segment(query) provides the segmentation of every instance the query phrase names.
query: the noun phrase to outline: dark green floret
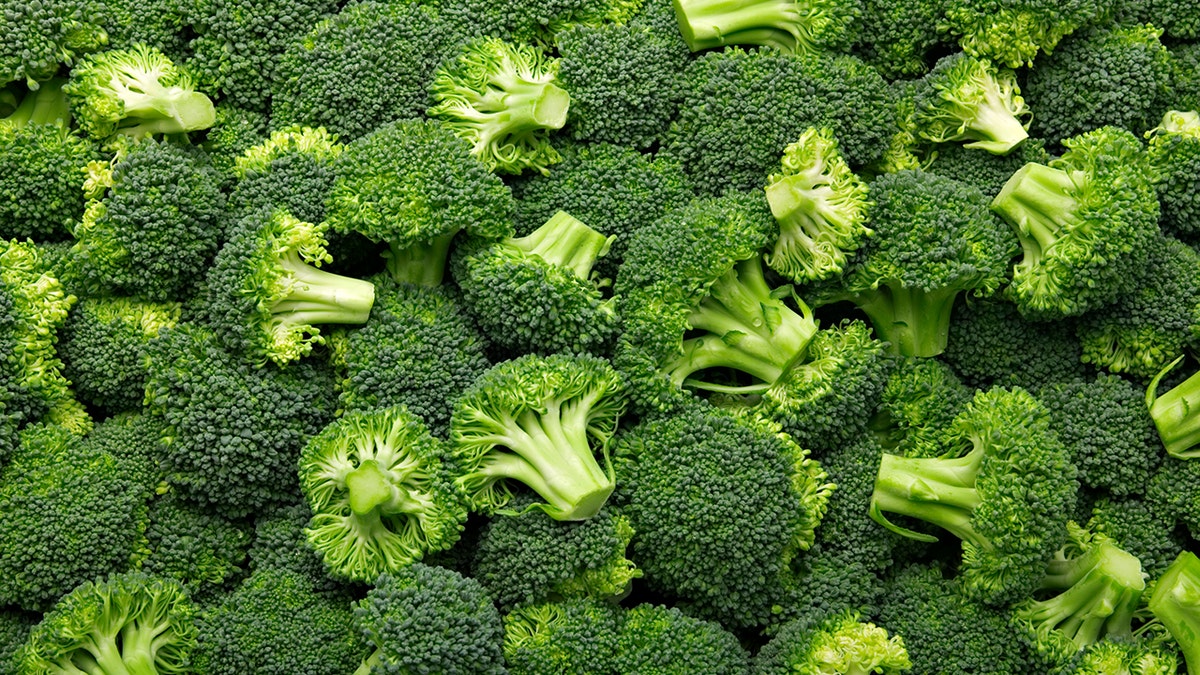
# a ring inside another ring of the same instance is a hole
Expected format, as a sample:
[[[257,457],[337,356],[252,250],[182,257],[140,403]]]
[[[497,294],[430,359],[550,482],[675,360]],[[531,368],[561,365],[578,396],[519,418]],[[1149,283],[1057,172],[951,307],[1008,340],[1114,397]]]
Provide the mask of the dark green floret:
[[[618,605],[584,598],[575,598],[556,603],[529,606],[518,609],[504,617],[503,651],[509,675],[557,675],[576,672],[611,673],[618,648],[623,611]]]
[[[912,123],[916,136],[935,143],[970,141],[964,144],[966,148],[981,150],[996,155],[1007,155],[1028,137],[1027,129],[1031,112],[1021,97],[1015,72],[997,69],[990,61],[959,53],[942,59],[916,85],[914,93],[915,108]]]
[[[975,57],[991,59],[999,65],[1012,68],[1030,65],[1038,53],[1051,53],[1063,38],[1101,16],[1107,7],[1101,0],[948,0],[943,7],[944,15],[938,27],[957,38],[965,51]]]
[[[1200,558],[1185,550],[1156,582],[1148,605],[1155,618],[1165,626],[1176,641],[1190,672],[1200,667],[1200,612],[1196,611],[1200,603]]]
[[[302,496],[298,496],[298,503],[267,509],[255,522],[252,545],[249,550],[249,568],[253,571],[272,569],[292,572],[305,577],[319,595],[346,600],[357,597],[358,588],[335,580],[330,576],[319,554],[310,545],[304,532],[313,515]]]
[[[862,0],[863,19],[856,49],[863,59],[878,69],[884,77],[890,80],[903,77],[920,76],[929,70],[932,54],[944,41],[944,35],[937,30],[943,11],[941,0]]]
[[[814,621],[797,620],[785,624],[755,657],[755,675],[789,675],[795,673],[824,673],[850,675],[874,673],[882,675],[900,675],[912,668],[901,635],[889,635],[888,631],[870,622],[854,612],[845,612]]]
[[[1193,110],[1182,112],[1173,110],[1166,113],[1158,127],[1149,132],[1149,158],[1158,173],[1156,179],[1162,214],[1161,225],[1166,232],[1191,241],[1200,230],[1200,170],[1200,112]],[[1196,73],[1191,76],[1194,81],[1200,82],[1200,62],[1198,62]],[[1200,95],[1193,106],[1200,110]],[[1200,49],[1196,57],[1200,61]]]
[[[1194,413],[1200,403],[1200,373],[1192,375],[1163,394],[1158,393],[1160,381],[1185,357],[1181,356],[1161,371],[1150,383],[1147,390],[1145,400],[1160,439],[1168,454],[1179,459],[1193,459],[1200,456],[1200,451],[1194,449],[1200,444],[1200,417]]]
[[[294,126],[278,130],[241,151],[232,161],[231,171],[236,181],[229,198],[228,230],[234,229],[242,218],[261,209],[283,209],[303,222],[322,223],[325,218],[325,202],[335,180],[333,164],[344,148],[335,136],[320,128]]]
[[[909,457],[939,457],[950,451],[954,442],[953,421],[972,400],[976,390],[964,384],[950,367],[940,360],[930,359],[904,358],[899,359],[881,394],[879,406],[870,424],[871,430],[879,443],[893,455]],[[873,471],[879,461],[870,462]]]
[[[216,107],[216,122],[205,132],[205,138],[200,144],[209,155],[214,167],[219,171],[225,184],[230,183],[233,178],[232,173],[234,161],[246,150],[266,140],[268,129],[268,117],[262,112],[247,110],[225,103],[218,103]]]
[[[680,31],[692,52],[732,45],[769,46],[788,53],[816,54],[846,50],[855,40],[860,10],[859,3],[834,0],[799,1],[795,0],[752,0],[748,2],[731,2],[727,0],[674,0],[673,5],[677,14]]]
[[[702,620],[686,615],[677,608],[648,604],[642,604],[624,612],[612,668],[611,675],[678,675],[707,672],[725,675],[747,675],[749,671],[749,655],[733,634],[726,631],[716,622]]]
[[[82,54],[102,48],[109,41],[102,25],[104,7],[102,3],[89,0],[48,0],[44,2],[26,2],[22,0],[7,0],[0,8],[0,88],[11,82],[23,82],[36,89],[39,82],[53,77],[64,63],[71,63]]]
[[[17,658],[20,650],[26,641],[31,630],[42,619],[40,614],[13,609],[2,609],[0,613],[0,672],[11,673],[16,673],[18,666]]]
[[[147,573],[176,580],[187,589],[192,598],[199,600],[209,598],[232,588],[247,572],[247,552],[254,531],[245,523],[225,518],[183,501],[177,494],[168,490],[150,503],[146,537],[148,554],[139,561],[139,569]]]
[[[934,147],[925,166],[926,170],[969,184],[977,188],[990,200],[998,194],[1011,176],[1024,165],[1031,162],[1048,163],[1051,157],[1045,148],[1045,142],[1040,139],[1030,138],[1021,143],[1009,154],[1001,156],[975,150],[956,143],[941,144]]]
[[[560,34],[576,26],[598,27],[607,23],[624,24],[643,7],[652,4],[637,0],[511,0],[501,3],[490,0],[436,0],[435,4],[444,20],[458,29],[478,34],[493,36],[516,43],[532,44],[550,50]]]
[[[1180,552],[1188,546],[1190,539],[1176,525],[1173,519],[1164,516],[1160,507],[1149,499],[1139,495],[1121,499],[1104,497],[1096,501],[1092,508],[1091,517],[1087,524],[1087,530],[1108,537],[1116,546],[1137,558],[1140,562],[1143,570],[1152,580],[1159,578]]]

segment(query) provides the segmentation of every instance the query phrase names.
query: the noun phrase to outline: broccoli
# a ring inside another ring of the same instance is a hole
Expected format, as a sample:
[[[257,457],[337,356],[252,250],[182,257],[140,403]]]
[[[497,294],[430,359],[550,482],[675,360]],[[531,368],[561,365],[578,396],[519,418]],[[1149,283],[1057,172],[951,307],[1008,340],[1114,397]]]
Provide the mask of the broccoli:
[[[235,161],[248,149],[260,144],[267,139],[268,119],[263,113],[244,109],[225,103],[217,103],[215,110],[216,118],[214,124],[206,131],[204,140],[199,144],[208,153],[213,165],[217,169],[226,185],[232,182]]]
[[[56,79],[41,84],[39,88],[26,94],[12,113],[0,118],[0,238],[34,238],[40,240],[59,240],[69,234],[72,226],[83,214],[85,202],[80,186],[82,172],[89,162],[96,161],[99,157],[92,145],[70,130],[70,116],[62,89],[63,80]]]
[[[735,636],[722,628],[719,624],[690,617],[676,608],[650,604],[641,604],[623,613],[611,675],[680,675],[705,672],[726,675],[749,675],[749,656]]]
[[[1153,503],[1139,496],[1124,498],[1099,498],[1092,507],[1091,516],[1086,525],[1086,530],[1110,538],[1115,545],[1138,559],[1144,571],[1152,579],[1158,578],[1188,543],[1186,535],[1178,532],[1173,520],[1165,517]]]
[[[884,513],[903,515],[943,528],[962,541],[962,574],[964,590],[974,598],[997,605],[1027,596],[1041,583],[1040,565],[1066,540],[1066,518],[1073,508],[1078,484],[1068,451],[1054,435],[1047,410],[1030,394],[1020,389],[980,392],[953,423],[954,440],[950,452],[935,458],[883,455],[870,504],[872,517],[889,529],[921,541],[936,541],[935,537],[905,529],[889,522]]]
[[[872,549],[850,552],[825,548],[818,541],[796,566],[796,581],[782,590],[783,599],[772,607],[770,622],[764,630],[764,636],[773,635],[789,622],[800,620],[807,621],[848,610],[867,616],[873,616],[878,612],[879,602],[885,591],[884,576],[870,569],[880,567],[880,562],[871,559]],[[860,512],[865,511],[861,502],[857,505]],[[878,533],[878,527],[872,520],[871,524]]]
[[[1099,0],[945,0],[943,7],[944,16],[939,22],[939,28],[958,38],[961,47],[972,56],[990,59],[1001,66],[1012,68],[1031,65],[1039,52],[1051,53],[1064,37],[1104,15],[1106,4]]]
[[[513,43],[526,44],[552,49],[560,34],[576,26],[600,26],[608,22],[623,24],[633,17],[642,6],[652,4],[636,0],[511,0],[501,3],[490,0],[433,0],[432,4],[436,6],[443,19],[458,30],[500,38]]]
[[[261,514],[254,524],[253,541],[248,551],[249,568],[252,572],[264,569],[281,570],[301,575],[308,581],[318,595],[345,600],[355,599],[355,587],[332,578],[318,553],[311,546],[304,531],[312,518],[312,512],[300,496],[300,502],[268,509]]]
[[[196,610],[184,587],[176,580],[139,573],[127,573],[83,583],[59,600],[32,631],[19,656],[19,672],[45,675],[89,672],[101,675],[153,675],[188,672],[197,639]]]
[[[879,406],[870,423],[871,435],[891,454],[906,457],[939,457],[950,451],[955,439],[953,421],[973,399],[976,390],[963,384],[950,367],[941,361],[930,359],[904,358],[899,360],[881,395]],[[869,464],[873,472],[878,465],[877,459]]]
[[[325,199],[332,188],[335,177],[332,165],[345,147],[324,129],[295,126],[273,131],[270,136],[243,149],[232,161],[231,171],[236,180],[229,199],[231,230],[238,220],[262,208],[285,210],[303,222],[320,223],[325,220]]]
[[[873,232],[864,225],[873,203],[867,198],[868,186],[851,171],[839,151],[837,141],[829,128],[809,128],[784,150],[781,172],[770,175],[766,189],[767,200],[779,227],[779,234],[771,254],[766,257],[766,263],[777,272],[800,283],[836,276],[843,271],[848,254],[853,254]]]
[[[785,624],[755,657],[755,673],[759,675],[786,675],[792,673],[839,673],[843,674],[876,673],[887,675],[899,675],[912,667],[901,636],[893,635],[853,612],[844,612],[814,621],[795,620]]]
[[[138,492],[145,502],[166,491],[164,487],[165,472],[161,464],[163,428],[159,421],[143,413],[127,412],[111,416],[96,424],[86,437],[85,443],[89,449],[110,454],[121,464],[126,477],[132,480],[130,489]]]
[[[1197,185],[1200,181],[1200,113],[1194,110],[1183,112],[1172,110],[1165,114],[1159,126],[1148,132],[1150,161],[1157,171],[1156,182],[1161,208],[1161,224],[1164,231],[1175,236],[1193,240],[1200,231],[1200,199]],[[1200,81],[1200,63],[1195,78]],[[1194,104],[1200,110],[1200,95]]]
[[[584,598],[574,598],[555,603],[525,606],[504,616],[503,652],[509,675],[560,675],[564,673],[589,673],[615,675],[613,660],[617,657],[623,612],[617,605]]]
[[[1200,593],[1200,560],[1193,552],[1183,551],[1155,583],[1148,605],[1155,618],[1165,626],[1177,643],[1184,657],[1189,673],[1200,668],[1200,643],[1196,640],[1200,632],[1200,619],[1197,615],[1197,598]]]
[[[487,343],[463,306],[458,291],[449,287],[420,286],[395,282],[387,273],[371,278],[377,289],[377,298],[370,317],[363,327],[348,331],[333,339],[334,353],[343,374],[340,398],[341,407],[347,411],[358,411],[402,405],[419,417],[435,436],[445,439],[454,402],[491,365],[485,352]]]
[[[1168,45],[1171,52],[1173,75],[1172,80],[1173,92],[1169,107],[1175,110],[1184,111],[1200,111],[1200,78],[1196,77],[1200,74],[1200,43],[1191,42]]]
[[[1143,276],[1150,250],[1159,240],[1158,224],[1159,208],[1153,181],[1153,171],[1139,140],[1130,132],[1114,127],[1104,127],[1064,142],[1067,152],[1047,165],[1029,163],[1012,176],[992,204],[992,209],[1014,228],[1023,250],[1023,258],[1016,266],[1006,294],[1028,317],[1049,318],[1077,315],[1105,305],[1134,290]]]
[[[627,517],[616,514],[607,506],[590,519],[580,522],[560,522],[539,511],[523,512],[514,516],[497,516],[484,525],[474,548],[471,564],[472,576],[480,583],[503,611],[509,611],[515,607],[557,601],[571,597],[587,596],[602,600],[621,597],[629,592],[633,579],[641,577],[641,572],[625,555],[634,533]],[[534,501],[527,497],[516,497],[510,505],[521,510]]]
[[[603,358],[557,355],[542,357],[530,355],[498,364],[484,373],[456,402],[450,422],[451,465],[469,508],[490,513],[503,508],[513,495],[510,481],[522,483],[542,498],[534,506],[557,520],[585,520],[596,515],[613,491],[614,482],[608,447],[626,403],[623,379]],[[603,465],[594,457],[597,449],[602,455]]]
[[[9,673],[17,673],[19,651],[27,640],[32,628],[41,620],[41,615],[14,609],[0,609],[0,672]]]
[[[69,64],[82,54],[102,48],[109,41],[101,20],[104,15],[103,3],[92,0],[48,0],[44,2],[24,2],[20,0],[7,0],[0,9],[0,88],[11,82],[23,81],[32,89],[38,89],[39,82],[52,78],[64,62]]]
[[[1116,673],[1129,673],[1133,675],[1174,675],[1179,671],[1178,655],[1173,648],[1157,640],[1143,640],[1139,639],[1117,640],[1106,639],[1089,647],[1078,655],[1072,663],[1071,675],[1112,675]]]
[[[373,240],[388,243],[388,270],[396,281],[426,285],[441,284],[450,244],[459,231],[490,239],[503,239],[512,233],[511,217],[513,209],[511,192],[496,175],[470,153],[470,145],[440,123],[432,121],[402,121],[387,125],[349,145],[334,163],[336,180],[328,199],[327,218],[332,229],[341,232],[356,231]]]
[[[72,71],[70,81],[63,87],[80,128],[89,136],[97,140],[104,140],[118,134],[136,139],[155,134],[171,135],[206,129],[214,124],[216,118],[214,104],[205,94],[201,93],[189,71],[177,65],[161,52],[142,43],[125,50],[113,50],[87,56]]]
[[[449,60],[438,69],[430,86],[434,105],[426,112],[430,117],[441,120],[444,126],[472,144],[471,153],[491,170],[503,173],[518,174],[527,169],[548,173],[548,167],[562,158],[549,142],[546,131],[561,129],[566,123],[570,100],[568,93],[555,83],[559,61],[547,57],[536,47],[509,43],[496,38],[486,38],[466,44],[457,56]]]
[[[245,574],[248,548],[251,542],[252,530],[247,524],[216,515],[183,501],[176,493],[168,490],[150,503],[146,535],[148,555],[140,559],[138,568],[146,573],[178,580],[194,599],[201,600],[215,596],[236,584]]]
[[[801,1],[795,0],[756,0],[732,4],[722,0],[674,0],[673,4],[678,17],[680,31],[692,52],[732,45],[770,46],[788,53],[816,54],[828,51],[845,51],[855,40],[861,9],[858,2],[843,2],[836,0]]]
[[[941,45],[943,37],[937,29],[943,13],[942,0],[861,0],[863,18],[856,50],[865,61],[877,68],[884,77],[890,80],[903,77],[919,76],[928,70],[931,56]]]
[[[875,231],[849,263],[842,278],[828,281],[807,296],[817,305],[849,300],[868,315],[879,338],[890,343],[891,350],[899,355],[929,357],[942,353],[947,346],[951,315],[957,297],[965,294],[978,297],[992,295],[1007,278],[1009,260],[1016,250],[1015,241],[987,210],[986,202],[979,190],[954,180],[926,172],[905,170],[880,176],[870,186],[869,197],[875,202],[866,226]]]
[[[1158,469],[1151,478],[1145,493],[1145,500],[1153,515],[1168,527],[1173,527],[1177,522],[1185,526],[1194,539],[1200,532],[1200,463],[1190,459],[1179,459],[1168,456],[1163,459]]]
[[[334,577],[369,583],[384,573],[394,573],[431,552],[450,548],[457,540],[467,513],[447,471],[443,468],[444,448],[414,415],[401,406],[345,415],[308,441],[299,459],[300,483],[313,514],[305,534]]]
[[[613,300],[604,298],[599,287],[605,280],[595,279],[591,273],[595,262],[606,254],[615,236],[606,237],[564,211],[559,211],[542,226],[525,237],[509,238],[494,244],[488,241],[470,243],[459,248],[452,265],[466,305],[483,332],[492,336],[496,346],[518,353],[607,353],[614,339],[618,320]]]
[[[960,53],[941,59],[914,87],[914,111],[911,122],[915,136],[936,143],[966,141],[965,148],[982,150],[994,155],[1007,155],[1026,139],[1031,112],[1020,95],[1015,73],[998,69],[989,61]]]
[[[101,0],[104,8],[102,25],[107,35],[107,49],[128,50],[139,44],[144,44],[160,51],[173,60],[179,62],[187,60],[190,35],[188,11],[192,5],[184,0]]]
[[[325,343],[317,324],[361,324],[367,322],[375,297],[374,285],[368,281],[332,274],[318,268],[333,259],[326,251],[325,226],[302,222],[285,211],[263,209],[249,215],[240,222],[216,257],[207,277],[208,308],[212,326],[227,346],[260,365],[269,360],[284,365],[308,355],[316,344]]]
[[[799,576],[793,564],[812,544],[832,489],[821,466],[790,438],[763,425],[739,419],[694,399],[673,414],[649,417],[619,437],[616,450],[622,512],[628,516],[634,530],[632,559],[642,568],[649,588],[680,598],[694,616],[716,620],[731,628],[748,628],[765,624],[771,616],[771,606],[781,601]]]
[[[419,562],[378,578],[374,587],[354,608],[354,621],[374,651],[354,673],[358,675],[386,672],[390,673],[425,672],[443,675],[504,675],[504,628],[501,617],[480,585],[475,581],[443,568],[428,566]]]
[[[1010,153],[1002,156],[977,151],[956,143],[940,144],[934,147],[925,168],[930,172],[958,180],[976,187],[990,200],[995,198],[1009,178],[1024,165],[1031,162],[1046,163],[1051,159],[1043,140],[1030,138],[1021,143]]]
[[[1147,389],[1145,399],[1149,412],[1163,445],[1171,456],[1181,459],[1193,459],[1200,456],[1200,451],[1193,450],[1200,442],[1200,420],[1193,412],[1198,404],[1197,399],[1200,394],[1200,373],[1191,376],[1162,395],[1157,394],[1161,380],[1185,357],[1181,356],[1165,368],[1152,380]]]

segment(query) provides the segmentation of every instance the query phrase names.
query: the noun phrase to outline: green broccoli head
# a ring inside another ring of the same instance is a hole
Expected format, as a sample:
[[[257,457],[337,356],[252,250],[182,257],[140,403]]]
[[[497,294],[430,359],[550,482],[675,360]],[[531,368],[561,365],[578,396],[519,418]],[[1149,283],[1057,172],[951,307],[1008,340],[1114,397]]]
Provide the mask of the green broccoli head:
[[[794,0],[756,0],[731,5],[723,0],[674,0],[673,5],[677,14],[680,32],[693,52],[733,45],[770,46],[788,53],[818,54],[825,52],[845,51],[856,39],[861,10],[857,2],[840,2],[836,0],[820,0],[801,2]]]
[[[178,580],[193,598],[200,600],[217,595],[242,578],[246,571],[247,550],[251,542],[252,529],[244,523],[225,518],[183,501],[176,493],[168,490],[150,503],[148,524],[146,534],[148,554],[139,561],[139,569],[149,574]]]
[[[1177,528],[1174,519],[1168,517],[1148,498],[1139,495],[1125,498],[1100,497],[1092,507],[1091,516],[1085,528],[1089,531],[1108,537],[1116,546],[1134,556],[1140,561],[1143,571],[1152,579],[1157,579],[1187,545],[1188,537]]]
[[[908,457],[939,457],[950,451],[954,438],[953,421],[973,399],[976,390],[963,384],[953,370],[942,361],[932,359],[900,358],[881,393],[879,406],[870,424],[874,437],[892,454]],[[873,462],[872,466],[877,467],[879,462]]]
[[[456,481],[472,509],[493,512],[504,507],[512,497],[512,481],[524,484],[542,498],[535,506],[557,520],[584,520],[597,514],[613,490],[614,483],[608,447],[626,403],[624,380],[604,359],[586,356],[553,355],[546,357],[530,355],[501,363],[484,373],[457,401],[450,421],[450,437]],[[600,450],[603,466],[594,455]]]
[[[286,210],[301,221],[320,224],[325,218],[325,201],[335,179],[333,164],[344,148],[334,135],[322,128],[290,126],[275,131],[245,148],[232,160],[231,172],[236,181],[229,198],[231,230],[238,220],[262,208]]]
[[[815,621],[796,620],[785,624],[755,657],[755,673],[761,675],[786,675],[792,673],[878,673],[884,675],[899,675],[912,667],[900,635],[889,635],[887,630],[865,620],[854,612],[844,612]]]
[[[932,53],[944,43],[944,35],[937,30],[943,13],[942,0],[862,0],[862,13],[868,19],[862,22],[857,50],[867,62],[874,66],[889,80],[904,77],[919,76],[928,71]]]
[[[32,89],[36,89],[40,82],[53,77],[64,63],[71,64],[78,56],[101,48],[109,41],[102,25],[105,9],[102,3],[89,0],[52,0],[47,2],[5,2],[0,13],[0,67],[0,88],[11,82],[23,81]]]
[[[1149,158],[1157,172],[1157,186],[1162,215],[1161,224],[1165,232],[1190,240],[1200,229],[1200,197],[1195,187],[1200,175],[1200,112],[1193,110],[1183,112],[1172,110],[1165,114],[1159,126],[1149,132]],[[1200,96],[1194,105],[1200,109]],[[1200,63],[1198,63],[1196,75],[1200,75]],[[1200,49],[1196,57],[1200,61]]]
[[[504,617],[503,653],[510,675],[555,675],[574,672],[612,673],[618,648],[623,611],[617,605],[588,598],[574,598],[558,602],[527,606],[515,610]]]
[[[947,0],[939,27],[958,38],[960,44],[967,53],[980,58],[988,58],[1005,67],[1016,68],[1031,64],[1039,52],[1051,53],[1063,37],[1086,25],[1104,13],[1105,5],[1099,0],[957,0]]]
[[[946,143],[935,146],[923,167],[930,172],[949,177],[976,187],[990,200],[996,196],[1010,177],[1024,165],[1031,162],[1046,163],[1052,159],[1043,140],[1031,138],[1021,143],[1008,155],[997,155],[972,149],[957,143]]]
[[[641,604],[623,613],[612,672],[624,675],[655,675],[663,673],[693,673],[708,672],[726,675],[748,675],[750,659],[748,654],[732,633],[726,631],[720,624],[691,617],[676,608],[650,604]]]
[[[1015,72],[997,69],[990,61],[960,53],[940,59],[935,67],[919,81],[914,90],[915,108],[911,122],[915,135],[935,143],[970,141],[964,147],[986,151],[995,155],[1007,155],[1026,139],[1031,112],[1020,95]]]
[[[432,552],[447,549],[458,540],[467,513],[443,464],[444,450],[418,418],[401,406],[345,415],[308,441],[300,457],[300,484],[313,514],[306,532],[309,541],[323,558],[332,575],[339,578],[370,583],[383,573],[393,573]]]

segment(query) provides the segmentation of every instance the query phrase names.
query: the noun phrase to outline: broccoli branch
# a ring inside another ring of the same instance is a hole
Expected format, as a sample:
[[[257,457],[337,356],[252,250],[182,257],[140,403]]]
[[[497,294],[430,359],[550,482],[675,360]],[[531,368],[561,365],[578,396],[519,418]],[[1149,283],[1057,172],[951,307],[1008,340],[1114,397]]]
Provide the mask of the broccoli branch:
[[[983,502],[976,488],[976,479],[984,454],[982,445],[963,456],[956,458],[912,458],[886,454],[882,456],[871,500],[870,511],[872,518],[893,532],[921,541],[937,541],[934,537],[895,526],[883,516],[884,512],[894,513],[928,522],[984,549],[992,549],[990,542],[976,533],[971,522],[973,511]]]
[[[543,225],[526,237],[510,239],[508,243],[531,255],[539,257],[550,264],[570,269],[579,278],[588,279],[595,262],[607,253],[616,236],[606,237],[563,211],[558,211]]]
[[[1194,459],[1200,456],[1200,450],[1194,450],[1200,443],[1200,417],[1197,413],[1200,408],[1200,373],[1195,374],[1160,397],[1156,392],[1161,379],[1173,369],[1184,357],[1181,356],[1161,371],[1152,381],[1147,389],[1146,403],[1164,446],[1169,454],[1180,459]]]

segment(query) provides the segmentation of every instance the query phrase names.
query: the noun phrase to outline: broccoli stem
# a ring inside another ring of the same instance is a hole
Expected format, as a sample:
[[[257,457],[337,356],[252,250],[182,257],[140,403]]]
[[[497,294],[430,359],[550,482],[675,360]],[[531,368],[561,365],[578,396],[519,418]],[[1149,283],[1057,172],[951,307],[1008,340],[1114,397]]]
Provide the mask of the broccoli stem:
[[[396,282],[430,287],[442,285],[450,246],[458,231],[426,241],[413,243],[403,247],[393,243],[384,255],[389,273]]]
[[[607,253],[615,237],[606,237],[563,211],[558,211],[543,225],[526,237],[510,239],[507,243],[527,253],[541,258],[549,264],[567,268],[580,278],[588,279],[595,261]]]
[[[1157,396],[1156,391],[1161,378],[1183,359],[1180,357],[1157,375],[1147,389],[1147,403],[1149,411],[1164,446],[1169,454],[1180,459],[1192,459],[1200,457],[1200,450],[1193,450],[1200,442],[1200,415],[1195,414],[1200,408],[1200,373],[1196,373],[1183,382],[1161,396]]]
[[[177,639],[171,629],[170,623],[154,613],[149,613],[149,619],[160,618],[156,622],[146,623],[139,619],[129,623],[121,630],[121,650],[124,662],[130,675],[158,675],[155,656],[156,652],[167,643],[174,643]]]
[[[1200,672],[1200,558],[1188,551],[1183,551],[1155,584],[1149,603],[1150,611],[1168,630],[1175,639],[1184,656],[1188,672]]]
[[[381,662],[381,654],[379,649],[376,649],[356,670],[352,675],[370,675],[375,665]]]
[[[985,94],[984,101],[975,107],[966,124],[968,131],[963,137],[969,139],[978,139],[964,145],[968,148],[980,149],[996,155],[1007,155],[1028,137],[1028,133],[1021,122],[1010,109],[1006,98],[999,90],[995,83],[991,82],[984,87]]]
[[[841,271],[847,257],[840,247],[853,245],[855,224],[848,221],[846,214],[831,206],[839,200],[838,194],[826,183],[822,183],[819,171],[814,170],[782,178],[766,187],[766,194],[772,213],[779,225],[780,235],[767,263],[775,267],[780,259],[788,261],[787,267],[801,266],[804,279],[816,279],[831,271]]]
[[[71,121],[68,100],[62,88],[66,81],[60,78],[55,78],[42,84],[36,91],[29,92],[10,115],[0,120],[0,125],[7,125],[20,128],[28,125],[41,124],[54,124],[66,128]]]
[[[1017,268],[1028,267],[1040,260],[1044,252],[1054,245],[1062,235],[1062,231],[1073,218],[1077,205],[1074,195],[1086,178],[1082,173],[1065,171],[1030,162],[1017,171],[1007,182],[990,206],[1013,227],[1023,249],[1024,258]]]
[[[123,127],[131,126],[147,133],[178,133],[210,128],[216,121],[215,108],[211,100],[202,93],[178,87],[164,87],[158,82],[159,72],[137,72],[133,86],[123,87],[118,92],[123,105]],[[124,128],[121,133],[129,133]]]
[[[772,46],[786,52],[794,52],[803,46],[807,52],[813,49],[812,41],[803,34],[802,18],[795,0],[674,0],[674,6],[681,34],[692,51],[698,51],[736,44]]]
[[[882,455],[871,500],[871,515],[878,522],[894,532],[920,541],[935,541],[936,538],[906,530],[890,523],[883,517],[882,512],[894,513],[918,519],[940,527],[962,540],[971,542],[985,549],[991,549],[991,543],[976,534],[971,521],[974,509],[982,502],[976,487],[976,477],[984,455],[981,446],[961,457],[953,458],[913,458],[887,454]]]
[[[955,288],[945,288],[926,291],[916,288],[908,288],[895,284],[881,286],[855,298],[856,304],[868,315],[880,339],[889,342],[891,351],[900,355],[912,357],[932,357],[941,354],[947,346],[950,321],[955,299],[960,291]]]
[[[560,129],[565,125],[570,102],[569,94],[565,90],[549,81],[541,81],[524,77],[520,72],[506,71],[497,75],[485,94],[472,106],[466,107],[460,112],[470,118],[474,116],[482,131],[473,151],[477,154],[483,151],[497,139],[524,134],[543,129]]]
[[[773,294],[763,275],[761,260],[756,256],[738,263],[710,287],[707,295],[690,315],[688,321],[693,330],[706,331],[709,335],[683,341],[683,355],[665,367],[676,387],[685,384],[702,389],[715,386],[700,380],[689,379],[692,374],[707,368],[726,367],[745,372],[765,384],[773,384],[802,355],[818,328],[807,307],[802,305],[800,314],[793,311]]]
[[[298,325],[335,324],[361,324],[366,322],[374,302],[374,285],[369,282],[326,272],[304,262],[294,251],[281,258],[281,267],[290,274],[291,285],[289,294],[271,307],[274,317],[286,323]]]

